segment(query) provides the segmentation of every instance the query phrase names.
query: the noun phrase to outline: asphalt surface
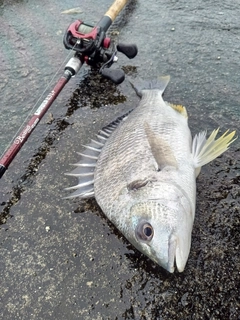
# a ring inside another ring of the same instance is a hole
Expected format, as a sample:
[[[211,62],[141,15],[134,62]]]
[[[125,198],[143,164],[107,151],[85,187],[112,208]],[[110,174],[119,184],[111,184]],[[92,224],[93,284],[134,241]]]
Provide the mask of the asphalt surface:
[[[65,88],[24,146],[0,182],[0,319],[153,319],[240,319],[240,259],[239,255],[240,169],[240,144],[238,139],[223,156],[203,168],[197,182],[197,207],[190,255],[184,273],[169,274],[134,249],[105,217],[95,201],[63,200],[65,188],[74,182],[64,175],[78,159],[77,151],[102,127],[138,104],[138,98],[129,83],[139,77],[151,79],[163,74],[171,74],[171,80],[164,97],[169,102],[186,105],[189,116],[189,124],[193,134],[206,129],[210,131],[216,128],[236,130],[239,136],[240,115],[239,100],[239,64],[240,38],[239,5],[230,1],[149,1],[132,1],[117,19],[110,31],[112,36],[122,42],[135,42],[139,49],[138,56],[131,61],[119,53],[119,62],[113,68],[123,68],[126,73],[126,79],[119,87],[102,78],[85,65],[80,72]],[[4,151],[13,136],[56,72],[53,84],[61,73],[61,65],[69,52],[62,46],[62,37],[67,26],[77,18],[95,24],[110,5],[112,1],[92,1],[78,3],[74,1],[25,1],[0,1],[1,42],[0,55],[1,60],[0,109],[0,151]],[[62,11],[77,7],[79,14],[61,15]]]

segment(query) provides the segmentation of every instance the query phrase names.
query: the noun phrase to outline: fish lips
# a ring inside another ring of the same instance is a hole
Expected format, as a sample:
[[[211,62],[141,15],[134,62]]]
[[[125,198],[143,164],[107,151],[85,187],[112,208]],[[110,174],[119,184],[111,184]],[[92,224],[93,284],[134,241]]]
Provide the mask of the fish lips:
[[[180,254],[179,255],[178,239],[176,235],[174,234],[172,234],[169,239],[168,254],[168,260],[167,267],[166,269],[171,273],[173,273],[175,269],[175,267],[177,268],[178,272],[183,272],[186,264],[186,260],[183,260]]]
[[[178,272],[183,272],[186,264],[187,260],[183,260],[180,254],[179,253],[178,243],[178,239],[176,235],[175,234],[171,234],[170,238],[169,236],[168,251],[168,260],[166,264],[164,266],[162,265],[168,272],[173,273],[177,268]]]
[[[166,268],[170,273],[173,273],[175,269],[175,263],[176,253],[177,243],[177,239],[175,235],[171,235],[169,239],[168,252],[168,262]],[[179,272],[178,265],[177,267],[177,268]]]

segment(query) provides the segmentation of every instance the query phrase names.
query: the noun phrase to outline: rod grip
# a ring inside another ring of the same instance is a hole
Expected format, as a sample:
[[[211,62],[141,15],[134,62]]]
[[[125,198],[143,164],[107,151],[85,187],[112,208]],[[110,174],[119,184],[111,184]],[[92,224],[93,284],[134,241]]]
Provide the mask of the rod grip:
[[[105,16],[111,17],[110,18],[112,21],[113,22],[119,13],[121,11],[128,1],[129,0],[115,0],[115,1],[108,10],[105,14]]]

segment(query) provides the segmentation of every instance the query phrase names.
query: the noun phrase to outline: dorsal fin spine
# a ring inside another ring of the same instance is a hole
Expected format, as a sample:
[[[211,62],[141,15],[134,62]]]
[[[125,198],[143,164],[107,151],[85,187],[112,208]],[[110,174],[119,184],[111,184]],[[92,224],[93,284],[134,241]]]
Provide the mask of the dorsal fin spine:
[[[107,126],[104,127],[98,132],[96,141],[92,138],[90,144],[82,146],[86,148],[82,153],[78,153],[81,157],[80,161],[74,165],[78,168],[76,168],[71,172],[66,175],[77,177],[79,181],[78,180],[78,184],[72,187],[66,188],[68,190],[77,189],[76,191],[64,199],[75,198],[73,197],[88,198],[94,196],[94,172],[97,162],[100,153],[105,143],[109,137],[112,133],[117,127],[128,115],[132,110],[118,118]]]

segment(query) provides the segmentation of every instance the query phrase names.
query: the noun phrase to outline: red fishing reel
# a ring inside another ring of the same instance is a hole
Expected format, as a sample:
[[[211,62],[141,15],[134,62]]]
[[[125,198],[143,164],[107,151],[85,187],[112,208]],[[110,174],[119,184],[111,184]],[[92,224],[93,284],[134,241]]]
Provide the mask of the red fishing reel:
[[[87,24],[80,20],[77,20],[69,26],[64,36],[63,41],[65,48],[69,49],[74,50],[81,60],[81,61],[93,66],[100,66],[99,72],[106,78],[111,80],[117,84],[121,83],[125,79],[125,75],[123,71],[119,69],[109,69],[109,67],[118,60],[117,55],[116,57],[117,51],[121,52],[131,59],[137,55],[138,50],[136,44],[122,44],[120,43],[116,46],[110,38],[106,36],[106,31],[109,27],[110,23],[107,18],[104,17],[95,27],[91,25]]]
[[[105,36],[105,32],[99,26],[95,26],[95,27],[85,23],[81,20],[77,20],[69,26],[65,34],[63,41],[66,48],[74,50],[82,54],[91,55],[94,51],[98,49],[98,51],[101,47],[104,49],[108,49],[110,44],[111,39]]]

